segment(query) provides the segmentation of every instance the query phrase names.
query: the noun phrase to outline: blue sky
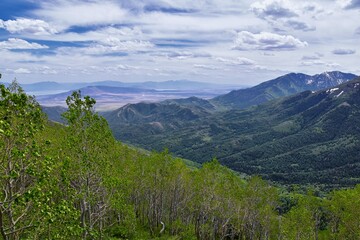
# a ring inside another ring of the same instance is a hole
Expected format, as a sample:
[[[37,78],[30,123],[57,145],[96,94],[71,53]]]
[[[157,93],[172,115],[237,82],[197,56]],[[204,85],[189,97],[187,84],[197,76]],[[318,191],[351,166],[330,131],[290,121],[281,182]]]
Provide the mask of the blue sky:
[[[113,80],[128,82],[143,81],[158,81],[184,79],[218,83],[225,83],[253,85],[280,75],[292,72],[300,72],[312,74],[335,70],[360,74],[359,58],[360,48],[360,0],[324,0],[312,1],[268,0],[258,1],[234,0],[69,0],[0,0],[0,71],[3,75],[3,80],[10,81],[16,77],[20,83],[46,81],[71,82]]]

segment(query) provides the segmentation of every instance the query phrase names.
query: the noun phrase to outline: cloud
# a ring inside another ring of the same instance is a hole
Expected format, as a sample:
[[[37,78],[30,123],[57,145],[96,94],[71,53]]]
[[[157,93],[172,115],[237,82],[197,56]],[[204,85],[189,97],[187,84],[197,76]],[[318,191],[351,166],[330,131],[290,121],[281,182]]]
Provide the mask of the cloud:
[[[345,7],[345,9],[356,9],[360,8],[360,0],[350,0]]]
[[[332,68],[339,67],[340,67],[340,64],[332,62],[327,62],[319,60],[311,60],[309,61],[302,61],[301,64],[303,66],[314,66],[318,65],[319,66],[324,66]]]
[[[304,61],[311,60],[317,60],[322,59],[320,58],[324,56],[324,55],[320,53],[316,53],[313,55],[306,55],[302,57],[302,60],[306,60]]]
[[[96,31],[95,33],[100,35],[104,35],[116,37],[138,37],[143,35],[143,34],[142,30],[138,27],[105,27],[107,28],[102,28]]]
[[[332,51],[333,54],[340,55],[351,55],[356,53],[356,50],[350,49],[336,49]]]
[[[250,59],[242,57],[238,57],[234,62],[235,65],[255,65],[256,63],[256,62]]]
[[[228,58],[218,57],[214,59],[220,62],[225,63],[227,65],[237,66],[235,65],[251,66],[256,65],[256,63],[255,61],[248,58],[243,57],[239,57],[230,59]]]
[[[6,41],[4,41],[0,42],[0,49],[39,49],[44,49],[48,48],[48,46],[37,44],[39,43],[31,43],[21,39],[15,38],[10,38]]]
[[[23,68],[19,68],[17,69],[6,69],[7,74],[8,73],[15,74],[28,74],[32,73],[29,69]]]
[[[121,50],[134,50],[146,48],[153,47],[154,45],[148,41],[138,40],[127,40],[125,41],[117,37],[109,36],[108,37],[99,41],[102,45],[110,47]]]
[[[256,2],[251,5],[250,8],[254,13],[254,14],[260,18],[266,19],[269,18],[275,19],[284,18],[289,18],[298,16],[298,14],[294,11],[286,6],[287,2],[286,1],[276,0],[266,0],[262,2]]]
[[[311,26],[303,21],[297,19],[304,19],[305,15],[309,15],[314,18],[323,11],[318,4],[307,3],[301,4],[296,4],[287,0],[266,0],[262,2],[256,2],[251,5],[250,10],[259,18],[266,20],[273,28],[281,31],[282,27],[281,26],[289,27],[295,30],[308,31],[314,31],[317,29],[313,26]]]
[[[65,47],[57,49],[58,53],[63,55],[67,55],[75,53],[79,54],[92,55],[117,54],[118,53],[125,56],[127,52],[134,52],[147,51],[154,47],[152,43],[148,41],[138,40],[122,40],[118,38],[114,37],[108,37],[103,39],[96,43],[91,44],[85,47]]]
[[[135,1],[121,1],[120,3],[122,7],[128,9],[132,11],[143,12],[161,12],[175,14],[179,14],[199,12],[206,12],[210,11],[214,12],[223,11],[234,11],[235,9],[243,7],[245,5],[241,1],[227,0],[202,0],[198,1],[190,0],[161,0],[163,1],[155,0],[137,0]]]
[[[217,67],[213,65],[198,64],[194,64],[193,66],[194,68],[198,68],[208,70],[219,70],[219,67]]]
[[[311,60],[307,61],[303,61],[302,60],[301,65],[306,66],[320,65],[324,65],[327,64],[323,61],[319,60]]]
[[[36,69],[37,71],[38,72],[45,75],[52,75],[57,74],[59,73],[55,70],[47,66],[42,66]]]
[[[355,30],[355,34],[356,34],[360,35],[360,27],[359,27]]]
[[[139,69],[139,67],[127,65],[128,64],[122,65],[124,64],[119,64],[114,68],[117,70],[126,70],[124,71],[130,70]]]
[[[306,2],[302,5],[302,9],[303,13],[308,14],[314,15],[312,16],[316,18],[319,14],[320,14],[324,13],[325,9],[320,5],[314,2]]]
[[[54,1],[43,1],[40,9],[34,11],[35,15],[41,18],[46,19],[57,24],[61,26],[65,29],[72,26],[82,26],[99,25],[110,24],[123,23],[126,19],[127,14],[128,12],[113,1],[101,1],[97,0],[93,1],[82,1],[60,0]]]
[[[170,52],[165,52],[154,54],[152,55],[159,56],[164,56],[170,59],[175,59],[182,60],[192,58],[199,58],[203,57],[207,58],[211,57],[211,55],[207,53],[198,52],[184,51],[174,51]]]
[[[316,27],[312,26],[310,26],[307,24],[306,23],[294,20],[289,20],[285,22],[286,25],[296,30],[309,31],[315,31],[316,29]]]
[[[20,19],[12,20],[8,20],[6,21],[0,20],[0,28],[4,28],[5,29],[9,32],[14,34],[15,33],[25,34],[44,35],[50,35],[55,34],[58,32],[55,28],[51,26],[46,22],[42,20],[36,19],[18,18]]]
[[[246,31],[242,31],[237,33],[237,35],[234,41],[234,45],[231,49],[240,50],[264,50],[268,51],[285,50],[293,50],[304,47],[308,46],[307,42],[298,39],[290,35],[280,35],[272,33],[267,32],[263,32],[256,34]]]

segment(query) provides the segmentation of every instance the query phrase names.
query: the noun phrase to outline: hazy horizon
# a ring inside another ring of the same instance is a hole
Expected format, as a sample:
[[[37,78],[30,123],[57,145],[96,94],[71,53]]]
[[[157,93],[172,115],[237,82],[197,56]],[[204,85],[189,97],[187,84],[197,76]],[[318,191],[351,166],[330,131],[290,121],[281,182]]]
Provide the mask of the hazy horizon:
[[[53,0],[45,1],[23,0],[1,0],[0,5],[0,53],[0,71],[4,77],[0,81],[10,82],[15,77],[21,84],[47,81],[56,82],[90,82],[111,80],[125,82],[165,81],[182,79],[203,82],[253,86],[257,84],[291,72],[299,72],[311,75],[334,70],[359,74],[360,69],[357,63],[360,50],[358,44],[360,33],[360,24],[358,20],[360,0],[329,0],[307,1],[273,0],[255,1],[213,0],[202,1],[176,0],[148,1],[101,0]]]

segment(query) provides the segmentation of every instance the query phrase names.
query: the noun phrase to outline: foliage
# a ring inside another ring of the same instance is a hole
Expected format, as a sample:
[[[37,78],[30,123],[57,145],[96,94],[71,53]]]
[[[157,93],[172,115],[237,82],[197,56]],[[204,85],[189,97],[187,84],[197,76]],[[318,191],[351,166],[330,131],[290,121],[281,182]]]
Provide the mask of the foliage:
[[[233,171],[221,165],[216,159],[205,163],[200,168],[187,166],[183,160],[172,157],[167,151],[159,152],[144,152],[115,141],[105,120],[93,111],[95,100],[88,97],[82,98],[80,92],[74,92],[67,101],[69,107],[64,116],[67,126],[45,120],[36,101],[22,92],[14,82],[9,88],[1,87],[0,129],[1,167],[0,231],[3,239],[358,239],[360,235],[358,215],[360,188],[334,191],[327,196],[321,198],[312,193],[284,192],[258,177],[252,177],[245,180]]]
[[[189,159],[198,163],[203,163],[215,157],[223,164],[236,171],[250,175],[258,174],[264,178],[283,184],[315,184],[328,191],[334,188],[353,186],[360,182],[360,167],[359,163],[360,143],[360,78],[338,86],[333,92],[327,90],[315,92],[307,91],[295,95],[243,110],[233,110],[200,114],[200,109],[188,108],[199,116],[194,119],[189,119],[178,112],[176,108],[172,108],[173,114],[168,113],[171,105],[159,107],[150,114],[143,114],[143,109],[133,105],[126,106],[128,112],[124,112],[125,107],[106,115],[116,138],[127,143],[150,150],[160,151],[166,147],[178,157]],[[124,121],[131,111],[137,116],[128,121]]]

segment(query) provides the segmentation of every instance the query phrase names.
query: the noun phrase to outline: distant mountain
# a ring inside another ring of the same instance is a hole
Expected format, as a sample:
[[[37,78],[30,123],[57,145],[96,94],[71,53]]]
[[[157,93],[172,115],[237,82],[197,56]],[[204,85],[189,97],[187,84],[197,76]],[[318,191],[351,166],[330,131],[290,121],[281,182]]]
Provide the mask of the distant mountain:
[[[216,88],[225,89],[233,89],[245,87],[247,86],[243,85],[239,85],[219,84],[215,84],[211,83],[201,82],[186,80],[177,80],[161,81],[157,82],[153,81],[139,82],[127,82],[113,81],[102,81],[87,83],[76,83],[71,85],[69,84],[63,84],[66,86],[72,88],[77,87],[75,88],[80,88],[90,86],[104,86],[119,87],[138,88],[145,89],[168,90],[196,90],[200,89],[204,90],[209,89],[218,89]]]
[[[135,82],[131,83],[127,82],[114,81],[108,80],[110,81],[85,82],[65,83],[51,82],[49,81],[45,82],[41,82],[26,84],[21,84],[22,88],[27,92],[33,93],[36,95],[49,95],[49,93],[57,92],[61,91],[65,92],[69,91],[88,87],[93,86],[130,88],[145,89],[168,90],[201,90],[205,91],[208,90],[221,89],[221,93],[229,91],[235,89],[241,88],[246,86],[240,85],[218,84],[185,80],[176,80],[156,82],[155,81],[139,82]],[[10,83],[5,83],[3,84],[7,85]]]
[[[126,94],[135,94],[152,93],[156,92],[156,90],[146,89],[132,88],[126,87],[120,87],[100,86],[90,86],[88,87],[80,88],[81,94],[84,96],[88,95],[89,96],[97,99],[98,100],[105,98],[126,98]],[[56,94],[44,95],[37,96],[36,99],[41,103],[45,102],[58,101],[65,101],[65,100],[73,91],[73,90],[65,92]]]
[[[96,107],[98,111],[104,111],[116,109],[129,103],[150,102],[159,102],[168,99],[176,99],[187,98],[195,96],[208,99],[209,99],[229,91],[225,89],[200,89],[196,90],[156,89],[145,88],[129,87],[99,86],[88,86],[77,90],[80,90],[83,96],[88,95],[96,99],[97,102]],[[59,93],[41,95],[37,95],[36,98],[42,106],[65,106],[65,99],[71,94],[73,90]],[[206,100],[201,99],[201,103],[198,104],[205,104]],[[209,107],[215,107],[209,103]],[[177,102],[182,100],[173,100]],[[200,98],[197,100],[200,101]]]
[[[165,119],[162,110],[156,112],[155,116],[141,114],[142,111],[136,113],[140,118],[123,119],[125,109],[112,112],[107,117],[116,137],[120,140],[146,148],[160,150],[166,148],[177,155],[198,162],[210,161],[214,156],[222,163],[237,171],[252,174],[258,174],[268,179],[284,183],[309,183],[320,184],[328,187],[353,185],[360,182],[360,78],[331,88],[318,92],[307,91],[282,99],[272,101],[244,110],[232,110],[221,112],[200,111],[195,117],[181,120],[182,116],[178,114],[177,127],[153,130],[155,124],[162,125],[161,119]],[[318,75],[321,79],[324,75]],[[302,81],[309,79],[304,77]]]
[[[165,89],[169,90],[173,89],[180,90],[196,90],[203,89],[201,90],[212,89],[234,89],[246,87],[245,85],[239,85],[221,84],[217,84],[202,82],[193,81],[185,80],[170,80],[172,81],[155,82],[151,81],[147,82],[133,83],[127,83],[132,87],[148,88],[155,89]]]
[[[215,104],[230,108],[234,108],[243,109],[251,106],[256,105],[281,97],[287,96],[308,90],[315,91],[332,87],[347,81],[352,80],[358,76],[350,73],[344,73],[336,71],[314,75],[312,76],[300,73],[291,73],[269,81],[264,82],[256,86],[250,88],[231,91],[230,93],[216,97],[211,101]]]
[[[178,129],[185,126],[188,121],[192,121],[208,115],[213,108],[213,105],[207,105],[207,101],[196,97],[191,97],[191,98],[175,100],[167,100],[163,102],[155,103],[147,103],[143,102],[135,104],[128,104],[117,110],[103,113],[103,115],[112,126],[114,134],[121,130],[121,136],[126,136],[126,138],[132,138],[133,132],[136,133],[140,132],[143,134],[149,134],[160,133],[169,130]],[[132,129],[133,125],[137,129]],[[122,128],[125,124],[126,128]]]
[[[64,123],[64,121],[62,117],[61,118],[61,114],[65,112],[67,109],[63,107],[59,106],[55,106],[51,107],[41,106],[42,110],[47,116],[49,120],[61,123]]]
[[[161,104],[174,104],[186,107],[199,107],[205,109],[203,110],[212,111],[216,111],[217,109],[217,107],[210,102],[210,101],[196,97],[188,97],[190,98],[174,99],[166,100],[161,102]]]
[[[52,90],[50,91],[59,90],[65,90],[66,88],[66,87],[59,83],[55,82],[36,82],[38,83],[26,84],[21,84],[21,86],[24,90],[26,92],[36,92],[47,91]]]

